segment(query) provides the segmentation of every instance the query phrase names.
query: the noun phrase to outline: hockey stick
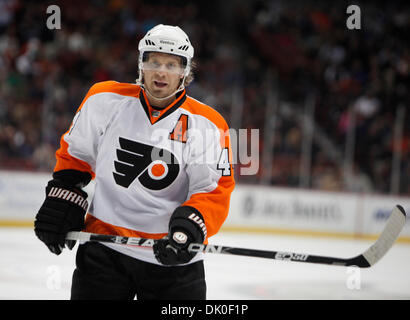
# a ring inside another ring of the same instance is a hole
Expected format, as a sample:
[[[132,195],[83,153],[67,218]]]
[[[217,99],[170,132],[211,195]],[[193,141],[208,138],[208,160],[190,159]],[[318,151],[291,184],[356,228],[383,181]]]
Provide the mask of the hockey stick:
[[[362,268],[370,267],[380,260],[392,246],[399,235],[405,224],[406,218],[406,214],[402,206],[397,205],[393,210],[382,232],[376,242],[369,247],[365,252],[352,258],[340,258],[307,254],[302,254],[290,252],[272,251],[250,249],[208,244],[208,245],[196,243],[190,244],[188,250],[194,252],[198,252],[226,254],[274,259],[277,260],[309,263],[333,265],[344,266],[356,266]],[[83,232],[68,232],[66,240],[78,240],[82,242],[90,241],[132,245],[144,247],[152,247],[157,240],[150,239],[98,234]]]

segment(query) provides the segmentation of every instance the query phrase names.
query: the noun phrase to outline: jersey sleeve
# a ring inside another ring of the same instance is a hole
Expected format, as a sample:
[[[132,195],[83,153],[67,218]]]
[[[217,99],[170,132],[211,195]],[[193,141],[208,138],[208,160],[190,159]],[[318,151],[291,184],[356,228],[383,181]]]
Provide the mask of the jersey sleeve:
[[[228,215],[230,201],[230,197],[235,185],[233,171],[231,145],[228,126],[223,118],[218,114],[219,121],[214,121],[218,124],[212,123],[201,130],[194,130],[192,135],[189,138],[190,147],[189,156],[189,160],[187,164],[187,172],[189,179],[189,191],[187,199],[182,205],[193,207],[199,211],[203,217],[207,231],[207,238],[217,233]]]
[[[108,122],[112,114],[112,107],[107,99],[97,94],[109,91],[115,82],[113,81],[108,81],[95,84],[91,87],[82,102],[75,115],[71,125],[68,131],[64,133],[60,140],[60,147],[56,153],[56,164],[54,170],[56,172],[63,170],[75,170],[89,173],[94,180],[95,174],[95,168],[97,153],[99,142],[104,132]]]

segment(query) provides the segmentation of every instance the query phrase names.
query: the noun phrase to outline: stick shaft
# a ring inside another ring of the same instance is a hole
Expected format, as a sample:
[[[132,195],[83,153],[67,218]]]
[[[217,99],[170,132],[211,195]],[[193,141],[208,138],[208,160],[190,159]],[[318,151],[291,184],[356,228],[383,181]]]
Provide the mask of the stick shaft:
[[[234,255],[272,259],[276,260],[322,264],[339,265],[352,265],[353,262],[357,262],[356,260],[322,256],[296,253],[294,252],[272,251],[226,246],[208,244],[208,245],[194,243],[189,246],[189,251],[194,252],[199,252]],[[111,235],[98,234],[82,232],[69,232],[66,239],[70,240],[89,241],[111,243],[144,247],[152,247],[156,240],[143,238],[139,238]],[[363,262],[360,264],[367,264]]]
[[[388,220],[385,227],[377,241],[367,250],[364,253],[352,258],[343,258],[315,255],[291,252],[273,251],[252,249],[217,245],[193,243],[189,246],[188,250],[192,252],[200,252],[243,256],[265,258],[284,261],[300,262],[344,266],[357,266],[363,268],[370,267],[380,260],[393,244],[399,235],[405,223],[406,214],[401,206],[396,206]],[[144,247],[152,247],[157,240],[142,238],[127,237],[123,236],[109,235],[73,231],[68,233],[66,238],[67,240],[92,241]]]

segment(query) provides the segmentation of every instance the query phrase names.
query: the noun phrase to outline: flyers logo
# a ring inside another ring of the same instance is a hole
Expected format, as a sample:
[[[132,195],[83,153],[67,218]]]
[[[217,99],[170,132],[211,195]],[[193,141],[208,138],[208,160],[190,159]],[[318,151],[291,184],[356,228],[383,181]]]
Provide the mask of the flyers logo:
[[[178,120],[173,130],[169,135],[169,139],[185,143],[187,140],[188,119],[188,115],[184,114],[182,114]]]
[[[114,161],[115,171],[113,173],[114,179],[118,185],[128,188],[137,178],[144,187],[153,190],[160,190],[169,186],[177,177],[180,169],[178,161],[174,155],[169,151],[131,140],[119,137],[120,148],[116,152],[118,161]]]

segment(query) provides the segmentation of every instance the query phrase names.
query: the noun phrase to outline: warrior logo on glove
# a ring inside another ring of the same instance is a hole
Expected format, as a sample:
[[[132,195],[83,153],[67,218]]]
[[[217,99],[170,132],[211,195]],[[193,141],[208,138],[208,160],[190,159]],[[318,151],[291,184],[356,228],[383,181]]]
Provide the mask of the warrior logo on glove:
[[[87,210],[88,206],[88,203],[86,199],[79,194],[75,192],[61,188],[56,187],[52,187],[48,194],[49,197],[54,198],[58,198],[60,199],[69,201],[79,206],[85,210]]]
[[[127,188],[138,178],[139,182],[145,187],[152,190],[160,190],[169,186],[177,177],[180,170],[177,158],[170,152],[164,149],[157,148],[140,142],[130,140],[120,137],[119,141],[121,149],[117,149],[117,157],[118,161],[114,161],[115,171],[113,174],[117,184]]]

